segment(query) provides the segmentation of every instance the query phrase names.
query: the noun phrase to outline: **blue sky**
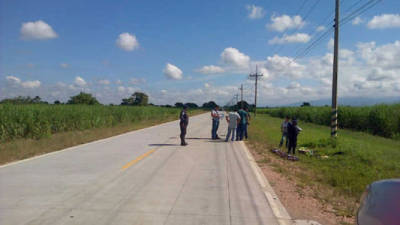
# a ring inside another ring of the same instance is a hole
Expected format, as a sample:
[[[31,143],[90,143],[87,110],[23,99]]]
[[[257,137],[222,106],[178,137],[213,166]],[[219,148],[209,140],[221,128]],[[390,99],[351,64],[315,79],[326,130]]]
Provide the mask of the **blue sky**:
[[[260,84],[259,102],[263,105],[274,105],[330,97],[331,56],[332,50],[328,43],[333,33],[316,46],[309,54],[294,61],[296,51],[304,49],[324,32],[323,28],[317,29],[322,24],[326,29],[333,18],[334,1],[318,0],[242,1],[237,0],[206,1],[39,1],[0,0],[0,99],[21,95],[39,95],[49,101],[59,100],[66,101],[68,97],[81,91],[92,92],[102,103],[119,103],[121,98],[139,90],[149,93],[151,101],[157,104],[173,104],[177,101],[202,103],[209,100],[215,100],[221,104],[228,102],[238,91],[238,87],[243,83],[245,87],[245,100],[252,102],[254,87],[247,75],[255,70],[256,64],[265,75]],[[341,29],[341,50],[339,97],[367,96],[374,97],[399,96],[400,90],[400,1],[386,0],[379,3],[356,19],[352,20]],[[361,6],[369,0],[342,0],[342,17]],[[348,11],[349,7],[358,2],[359,3]]]

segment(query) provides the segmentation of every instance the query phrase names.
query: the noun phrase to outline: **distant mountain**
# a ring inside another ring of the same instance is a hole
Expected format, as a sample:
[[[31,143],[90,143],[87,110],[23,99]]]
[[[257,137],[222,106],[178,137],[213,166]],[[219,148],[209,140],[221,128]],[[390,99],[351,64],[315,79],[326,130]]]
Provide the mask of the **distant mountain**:
[[[339,98],[338,100],[338,104],[340,105],[359,106],[363,106],[379,104],[387,104],[400,103],[400,96],[398,97],[393,97],[375,98],[355,97],[347,97]],[[304,102],[308,102],[313,106],[318,106],[331,105],[331,99],[321,99],[319,100],[310,101],[306,101]],[[281,105],[284,106],[298,106],[302,105],[303,102],[299,102],[295,103],[286,105]]]

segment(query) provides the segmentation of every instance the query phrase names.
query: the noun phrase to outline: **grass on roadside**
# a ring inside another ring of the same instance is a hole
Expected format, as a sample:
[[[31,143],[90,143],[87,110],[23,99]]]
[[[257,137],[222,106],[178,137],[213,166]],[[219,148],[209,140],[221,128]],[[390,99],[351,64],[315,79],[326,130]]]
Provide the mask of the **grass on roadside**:
[[[281,159],[280,163],[272,162],[271,166],[276,168],[280,172],[284,174],[295,178],[301,185],[314,186],[321,191],[324,190],[325,194],[317,193],[319,199],[328,202],[334,202],[335,198],[346,200],[337,203],[335,210],[337,214],[342,214],[345,216],[351,216],[354,212],[355,202],[357,201],[367,185],[376,180],[399,177],[400,171],[400,141],[393,140],[371,135],[365,133],[346,130],[340,130],[338,139],[333,140],[329,137],[330,133],[329,127],[306,123],[299,121],[299,125],[303,130],[298,139],[298,147],[305,146],[316,151],[319,155],[325,155],[329,157],[325,159],[298,154],[300,161],[295,163]],[[266,158],[275,157],[268,151],[272,148],[278,146],[281,136],[280,129],[281,119],[271,117],[267,115],[257,115],[257,118],[253,120],[249,130],[250,136],[249,143],[258,153],[266,156]],[[262,160],[268,163],[269,159]]]
[[[167,114],[159,117],[155,116],[139,121],[125,123],[121,123],[111,127],[92,128],[92,129],[69,131],[57,133],[50,136],[39,139],[21,138],[1,143],[0,148],[0,165],[14,161],[20,160],[70,147],[81,144],[113,136],[131,131],[136,130],[166,122],[178,119],[178,114]],[[189,112],[190,117],[191,116],[205,112],[202,110],[194,110]]]

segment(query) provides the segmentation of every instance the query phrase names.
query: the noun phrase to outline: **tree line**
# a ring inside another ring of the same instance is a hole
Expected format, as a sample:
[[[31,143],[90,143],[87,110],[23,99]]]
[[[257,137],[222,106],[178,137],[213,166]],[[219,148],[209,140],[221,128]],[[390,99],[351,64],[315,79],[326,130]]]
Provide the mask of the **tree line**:
[[[96,98],[96,97],[89,93],[81,92],[79,94],[70,97],[68,101],[64,103],[58,100],[57,99],[52,103],[56,105],[61,104],[69,104],[92,105],[102,105]],[[148,95],[142,92],[135,92],[127,98],[122,98],[120,105],[125,106],[142,106],[153,105],[155,104],[149,103],[149,99]],[[17,97],[4,99],[0,101],[0,104],[51,104],[48,102],[43,100],[38,96],[33,98],[29,96],[19,96]],[[218,105],[214,101],[210,101],[205,103],[200,106],[195,103],[189,102],[187,103],[177,102],[173,105],[168,104],[164,105],[159,106],[166,107],[173,107],[182,108],[185,106],[192,109],[199,108],[204,108],[209,109],[214,108]]]

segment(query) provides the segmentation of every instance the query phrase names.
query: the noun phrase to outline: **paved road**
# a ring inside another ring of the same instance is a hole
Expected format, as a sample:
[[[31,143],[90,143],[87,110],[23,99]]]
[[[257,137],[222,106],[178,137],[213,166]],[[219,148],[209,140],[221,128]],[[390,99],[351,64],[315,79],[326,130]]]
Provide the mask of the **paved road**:
[[[277,224],[270,207],[250,167],[240,142],[231,143],[219,142],[209,140],[211,123],[208,113],[191,118],[188,131],[189,146],[183,147],[179,146],[179,127],[176,121],[110,138],[6,166],[0,168],[0,225],[57,225],[61,224],[104,225],[112,224],[119,225],[159,225],[197,225],[213,224],[217,225],[230,224],[245,225],[268,224],[273,225]],[[220,136],[224,136],[227,122],[223,121],[220,128]]]

